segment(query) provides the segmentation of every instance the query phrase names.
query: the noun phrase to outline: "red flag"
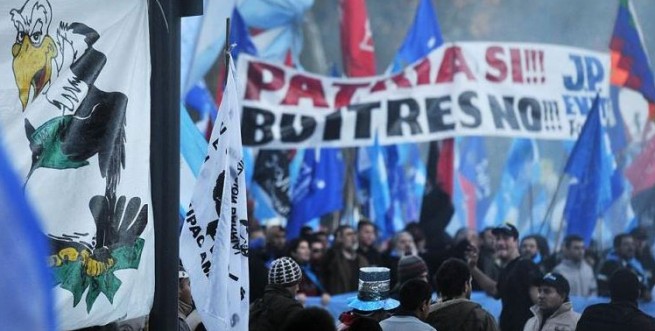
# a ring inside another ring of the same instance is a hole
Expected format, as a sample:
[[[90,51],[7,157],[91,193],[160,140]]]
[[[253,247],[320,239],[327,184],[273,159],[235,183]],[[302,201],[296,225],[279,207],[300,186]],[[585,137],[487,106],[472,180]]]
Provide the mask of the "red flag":
[[[450,139],[443,140],[437,166],[437,177],[436,179],[439,186],[451,197],[453,196],[453,189],[454,167],[454,139],[450,138]]]
[[[637,195],[640,192],[655,186],[655,135],[647,144],[641,153],[631,164],[626,170],[625,174],[633,186],[633,196]]]
[[[366,0],[339,0],[341,19],[340,25],[342,56],[344,69],[347,76],[352,77],[374,76],[376,72],[376,68],[374,44],[366,7]]]

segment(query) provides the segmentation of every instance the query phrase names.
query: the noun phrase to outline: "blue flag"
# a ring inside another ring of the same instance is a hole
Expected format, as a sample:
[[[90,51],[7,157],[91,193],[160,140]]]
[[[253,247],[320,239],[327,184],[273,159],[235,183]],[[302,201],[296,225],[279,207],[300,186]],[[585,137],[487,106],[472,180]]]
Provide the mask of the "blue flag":
[[[564,218],[568,221],[567,234],[576,234],[582,236],[588,244],[595,228],[597,219],[605,212],[612,202],[612,176],[616,169],[616,165],[605,129],[601,122],[600,105],[599,97],[597,96],[584,124],[582,130],[565,167],[565,172],[572,177],[568,192],[564,213]]]
[[[390,210],[391,200],[388,181],[387,169],[385,161],[385,151],[379,144],[376,136],[373,146],[358,149],[357,167],[358,187],[360,191],[360,200],[364,204],[363,214],[373,221],[376,225],[382,239],[391,237],[394,233],[393,219]]]
[[[508,221],[518,224],[519,207],[533,179],[539,178],[538,156],[538,150],[535,141],[530,139],[520,139],[518,138],[513,140],[501,179],[500,185],[494,198],[494,202],[488,209],[485,219],[486,226],[496,226]]]
[[[0,277],[0,318],[2,330],[56,330],[51,287],[53,283],[46,265],[47,257],[47,246],[44,233],[40,229],[39,223],[24,196],[23,189],[3,152],[0,150],[0,253],[0,264],[3,270]]]
[[[397,72],[406,66],[425,56],[431,51],[443,44],[443,39],[438,20],[430,0],[420,0],[415,16],[413,24],[408,33],[404,41],[392,62],[391,67],[391,72]]]
[[[343,205],[343,182],[345,169],[340,150],[333,148],[321,148],[320,152],[314,149],[305,149],[303,161],[293,189],[292,207],[286,230],[287,238],[295,238],[299,235],[301,227],[312,219],[322,216],[328,213],[342,209]]]
[[[257,50],[255,45],[250,37],[247,26],[238,9],[236,7],[232,14],[230,33],[230,42],[233,46],[231,53],[235,61],[237,61],[240,54],[244,53],[255,56],[257,55]]]

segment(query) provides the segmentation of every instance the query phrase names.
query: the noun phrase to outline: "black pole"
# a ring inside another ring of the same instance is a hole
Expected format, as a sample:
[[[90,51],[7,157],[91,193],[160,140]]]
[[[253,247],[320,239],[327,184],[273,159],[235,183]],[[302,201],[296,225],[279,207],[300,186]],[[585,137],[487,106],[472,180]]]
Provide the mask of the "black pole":
[[[150,157],[152,204],[155,236],[155,295],[150,317],[149,330],[174,331],[179,330],[177,325],[179,244],[178,238],[179,210],[179,180],[180,120],[179,116],[180,106],[180,20],[178,0],[149,0],[149,11],[151,70],[151,140]]]

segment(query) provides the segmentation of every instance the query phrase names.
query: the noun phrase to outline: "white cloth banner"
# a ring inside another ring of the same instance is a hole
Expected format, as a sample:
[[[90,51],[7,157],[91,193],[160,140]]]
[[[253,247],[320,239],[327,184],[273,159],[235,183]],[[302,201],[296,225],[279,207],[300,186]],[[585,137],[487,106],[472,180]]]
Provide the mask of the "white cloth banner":
[[[549,139],[575,139],[596,95],[600,93],[604,111],[609,107],[609,55],[577,48],[543,44],[519,43],[464,42],[444,45],[396,75],[353,79],[339,79],[315,75],[243,55],[239,58],[238,75],[245,78],[239,87],[242,104],[243,143],[247,146],[267,148],[338,147],[372,145],[377,134],[380,145],[435,140],[461,135],[484,135]]]
[[[26,194],[38,213],[52,249],[49,261],[53,269],[55,301],[60,329],[75,329],[149,314],[154,294],[154,235],[152,222],[149,168],[150,110],[150,61],[147,1],[4,0],[0,7],[0,138],[23,180]]]
[[[239,108],[234,67],[231,60],[231,65],[226,88],[209,144],[207,158],[201,168],[180,237],[180,255],[183,264],[190,277],[192,294],[203,321],[208,330],[248,330],[249,290],[247,212],[245,178],[241,139]]]

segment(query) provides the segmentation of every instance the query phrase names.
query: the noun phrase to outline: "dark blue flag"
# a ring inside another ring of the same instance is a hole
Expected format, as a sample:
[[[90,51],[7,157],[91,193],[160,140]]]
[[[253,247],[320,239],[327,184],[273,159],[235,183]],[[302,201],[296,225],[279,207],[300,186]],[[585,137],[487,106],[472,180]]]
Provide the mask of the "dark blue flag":
[[[44,234],[41,230],[36,217],[25,198],[23,190],[2,150],[0,150],[0,253],[0,264],[3,270],[0,274],[0,321],[0,329],[7,330],[56,330],[51,288],[53,281],[50,277],[46,263],[47,259],[47,246]]]
[[[232,56],[236,62],[238,58],[239,54],[244,53],[255,56],[257,55],[257,50],[251,38],[246,24],[240,13],[236,7],[232,14],[230,32],[230,42],[233,46],[232,51]]]
[[[576,234],[582,236],[588,244],[595,228],[597,219],[605,212],[612,202],[612,177],[616,169],[616,165],[605,129],[601,121],[601,114],[599,97],[597,96],[570,155],[564,171],[572,177],[568,192],[564,213],[564,217],[568,223],[567,234]]]
[[[303,160],[292,194],[292,207],[286,230],[287,238],[295,238],[299,235],[301,227],[309,221],[317,217],[342,209],[343,205],[343,185],[345,169],[340,150],[333,148],[321,148],[320,152],[314,149],[305,149]]]
[[[441,33],[440,26],[433,7],[430,0],[420,0],[415,16],[413,24],[408,33],[403,43],[399,49],[391,65],[391,72],[397,72],[412,63],[425,56],[433,50],[443,44],[443,38]]]

